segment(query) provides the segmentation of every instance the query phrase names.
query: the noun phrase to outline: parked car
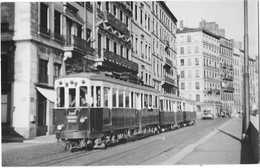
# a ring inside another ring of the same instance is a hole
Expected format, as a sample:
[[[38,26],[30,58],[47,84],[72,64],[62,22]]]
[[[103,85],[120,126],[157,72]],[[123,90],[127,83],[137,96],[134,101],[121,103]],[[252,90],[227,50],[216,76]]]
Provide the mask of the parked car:
[[[213,120],[214,119],[214,115],[209,111],[211,110],[204,110],[204,112],[202,118],[203,119],[209,119]]]

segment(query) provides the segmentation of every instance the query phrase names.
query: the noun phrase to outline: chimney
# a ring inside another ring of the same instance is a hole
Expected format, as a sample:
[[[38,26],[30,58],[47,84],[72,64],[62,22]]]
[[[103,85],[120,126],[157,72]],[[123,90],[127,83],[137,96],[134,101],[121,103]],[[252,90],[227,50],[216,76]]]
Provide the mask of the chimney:
[[[184,26],[183,28],[183,20],[180,20],[180,30],[183,30]]]

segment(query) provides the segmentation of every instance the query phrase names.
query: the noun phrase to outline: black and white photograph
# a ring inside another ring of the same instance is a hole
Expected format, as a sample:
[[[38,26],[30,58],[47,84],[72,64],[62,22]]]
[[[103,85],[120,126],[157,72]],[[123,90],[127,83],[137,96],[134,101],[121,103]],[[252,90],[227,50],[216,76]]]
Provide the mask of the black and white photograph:
[[[259,113],[260,99],[259,68],[260,64],[259,55],[260,51],[259,36],[260,0],[179,0],[157,1],[67,1],[51,0],[34,1],[2,0],[1,5],[1,120],[1,167],[106,166],[165,166],[169,167],[182,166],[255,166],[260,164],[260,137],[259,130],[260,120]]]

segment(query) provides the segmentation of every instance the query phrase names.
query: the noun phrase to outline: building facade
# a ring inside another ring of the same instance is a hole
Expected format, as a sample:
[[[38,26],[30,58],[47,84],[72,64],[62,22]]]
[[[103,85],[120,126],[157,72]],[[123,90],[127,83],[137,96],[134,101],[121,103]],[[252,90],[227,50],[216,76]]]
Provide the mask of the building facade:
[[[234,108],[233,110],[234,114],[242,114],[243,111],[242,106],[243,102],[242,95],[243,89],[242,85],[243,79],[242,66],[241,57],[243,53],[240,51],[242,50],[234,46],[233,51],[233,59],[234,77]]]
[[[257,103],[256,100],[257,95],[256,88],[256,60],[250,57],[249,57],[248,61],[249,65],[249,98],[250,98],[249,102],[250,112],[254,109],[256,109],[258,101]]]
[[[124,2],[107,2],[25,2],[1,3],[1,42],[2,48],[1,52],[2,74],[2,125],[15,131],[22,136],[27,138],[54,133],[52,110],[55,94],[53,88],[54,80],[61,75],[80,72],[86,72],[105,71],[110,72],[114,75],[126,74],[134,78],[144,85],[148,85],[156,88],[160,93],[177,99],[178,88],[177,83],[176,54],[176,24],[177,20],[165,4],[164,2],[132,2],[128,1]],[[6,132],[10,131],[6,128]]]
[[[223,37],[221,37],[220,40],[220,57],[221,83],[221,111],[224,111],[222,112],[232,114],[234,106],[234,77],[233,58],[233,45],[232,41]]]
[[[191,98],[197,102],[197,111],[202,113],[205,110],[210,110],[216,117],[220,110],[220,72],[219,67],[220,63],[219,42],[219,37],[216,35],[204,29],[198,28],[193,29],[181,27],[177,32],[177,46],[178,50],[177,59],[177,66],[178,72],[180,76],[180,96],[182,97]]]
[[[75,72],[94,71],[110,71],[120,73],[129,73],[133,75],[138,74],[138,64],[131,60],[131,21],[132,13],[129,2],[88,2],[84,3],[72,2],[17,2],[13,3],[1,3],[1,34],[5,38],[1,38],[1,43],[3,47],[1,51],[2,63],[7,63],[2,68],[2,73],[4,77],[2,80],[2,98],[3,114],[2,124],[13,129],[22,136],[26,138],[49,134],[53,134],[54,129],[53,124],[52,110],[54,99],[53,82],[58,76]]]

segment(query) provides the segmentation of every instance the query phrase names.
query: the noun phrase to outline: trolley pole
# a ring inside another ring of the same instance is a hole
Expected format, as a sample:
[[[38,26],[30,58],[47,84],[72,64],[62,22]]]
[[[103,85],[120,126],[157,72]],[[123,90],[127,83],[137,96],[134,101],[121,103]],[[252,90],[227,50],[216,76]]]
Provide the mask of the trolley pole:
[[[250,108],[249,95],[249,66],[248,59],[249,55],[248,38],[248,1],[246,0],[244,0],[244,47],[245,51],[244,60],[244,107],[243,112],[244,110],[243,121],[243,140],[246,136],[246,133],[249,126],[250,118],[249,112]]]

